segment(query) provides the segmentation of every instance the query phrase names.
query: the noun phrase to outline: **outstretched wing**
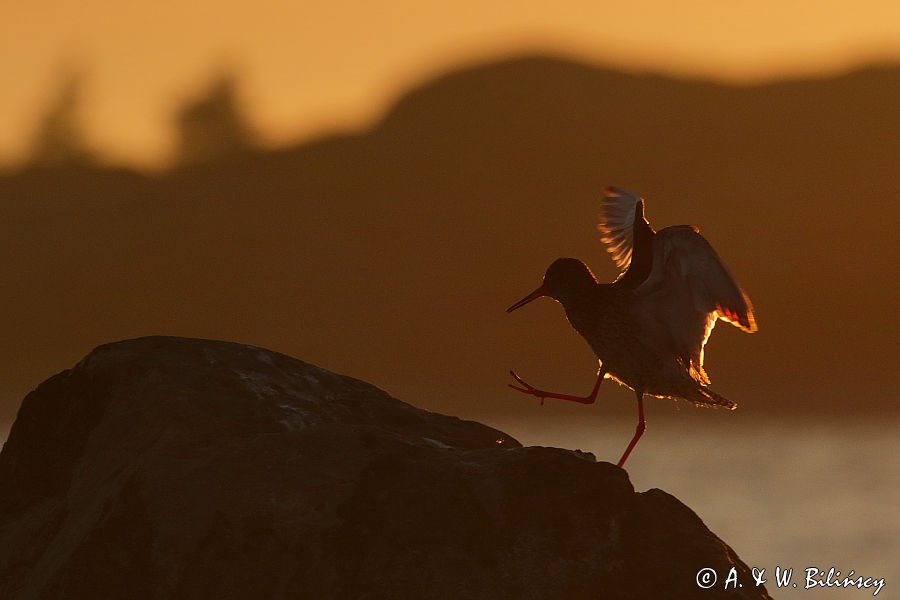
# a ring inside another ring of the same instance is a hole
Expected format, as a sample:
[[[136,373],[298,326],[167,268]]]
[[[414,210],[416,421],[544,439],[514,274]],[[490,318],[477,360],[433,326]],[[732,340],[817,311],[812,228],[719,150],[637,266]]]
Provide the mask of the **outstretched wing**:
[[[653,258],[653,240],[655,232],[644,217],[644,200],[635,194],[615,187],[606,187],[597,227],[601,234],[601,240],[622,272],[616,282],[620,285],[631,288],[637,288],[650,275]]]
[[[703,368],[703,348],[717,319],[722,319],[747,332],[758,331],[751,301],[728,271],[715,251],[698,230],[690,226],[674,226],[658,231],[653,241],[653,265],[650,275],[635,291],[639,298],[641,307],[663,330],[672,349],[701,381],[709,382]]]

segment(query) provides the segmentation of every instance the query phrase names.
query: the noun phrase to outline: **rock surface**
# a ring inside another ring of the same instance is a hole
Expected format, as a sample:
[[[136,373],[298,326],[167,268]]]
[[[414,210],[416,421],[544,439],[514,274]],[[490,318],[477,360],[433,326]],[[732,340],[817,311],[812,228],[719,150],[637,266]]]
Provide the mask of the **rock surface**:
[[[584,454],[555,448],[529,447],[488,426],[415,409],[370,385],[261,348],[214,341],[153,336],[101,346],[74,367],[48,379],[25,399],[0,458],[0,598],[223,598],[398,599],[767,598],[764,588],[753,587],[748,567],[683,504],[659,489],[636,494],[625,471]],[[714,567],[721,579],[712,590],[699,590],[694,578],[701,567]],[[744,588],[723,590],[724,575],[734,566]]]

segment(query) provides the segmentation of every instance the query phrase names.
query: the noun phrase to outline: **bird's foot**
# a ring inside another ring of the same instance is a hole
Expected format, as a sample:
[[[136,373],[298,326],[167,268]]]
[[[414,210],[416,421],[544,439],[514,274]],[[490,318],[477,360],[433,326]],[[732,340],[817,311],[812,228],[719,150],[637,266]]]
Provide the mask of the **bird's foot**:
[[[538,389],[521,379],[514,371],[510,371],[510,375],[514,378],[519,385],[508,384],[511,388],[528,395],[534,396],[540,399],[540,404],[543,406],[545,399],[550,398],[571,401],[583,404],[591,404],[595,401],[599,387],[604,375],[603,370],[599,374],[598,380],[590,396],[584,397],[545,391]]]
[[[526,382],[513,371],[510,369],[510,374],[521,387],[512,384],[508,384],[509,387],[522,393],[540,398],[540,405],[543,406],[545,400],[549,393],[535,388]]]

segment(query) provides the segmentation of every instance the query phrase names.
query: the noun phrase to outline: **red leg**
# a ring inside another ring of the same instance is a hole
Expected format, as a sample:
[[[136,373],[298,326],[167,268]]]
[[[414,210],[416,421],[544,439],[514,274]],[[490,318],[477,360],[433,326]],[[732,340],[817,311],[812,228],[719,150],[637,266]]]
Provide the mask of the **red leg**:
[[[623,467],[627,459],[640,438],[646,430],[646,426],[643,407],[643,393],[640,391],[636,391],[638,406],[639,419],[634,436],[616,466]]]
[[[605,369],[601,366],[599,371],[597,380],[591,393],[587,396],[583,397],[540,390],[535,388],[520,378],[513,370],[509,372],[521,387],[511,384],[507,384],[512,388],[520,392],[540,398],[540,404],[543,405],[546,398],[551,398],[572,401],[585,404],[591,404],[595,402],[600,386],[604,378],[606,373]]]

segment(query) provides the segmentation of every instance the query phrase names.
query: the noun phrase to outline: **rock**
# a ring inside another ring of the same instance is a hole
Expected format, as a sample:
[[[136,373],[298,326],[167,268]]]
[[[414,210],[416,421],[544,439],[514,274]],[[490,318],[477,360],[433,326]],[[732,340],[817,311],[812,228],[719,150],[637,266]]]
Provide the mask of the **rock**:
[[[229,598],[392,599],[768,598],[764,588],[753,587],[748,567],[683,504],[659,489],[636,494],[625,471],[585,454],[555,448],[525,447],[506,434],[483,425],[414,408],[367,384],[261,348],[224,342],[152,336],[101,346],[71,369],[51,377],[25,398],[0,457],[0,598]],[[694,578],[701,567],[715,568],[721,579],[712,590],[699,590]],[[744,588],[724,591],[725,574],[734,566]]]

